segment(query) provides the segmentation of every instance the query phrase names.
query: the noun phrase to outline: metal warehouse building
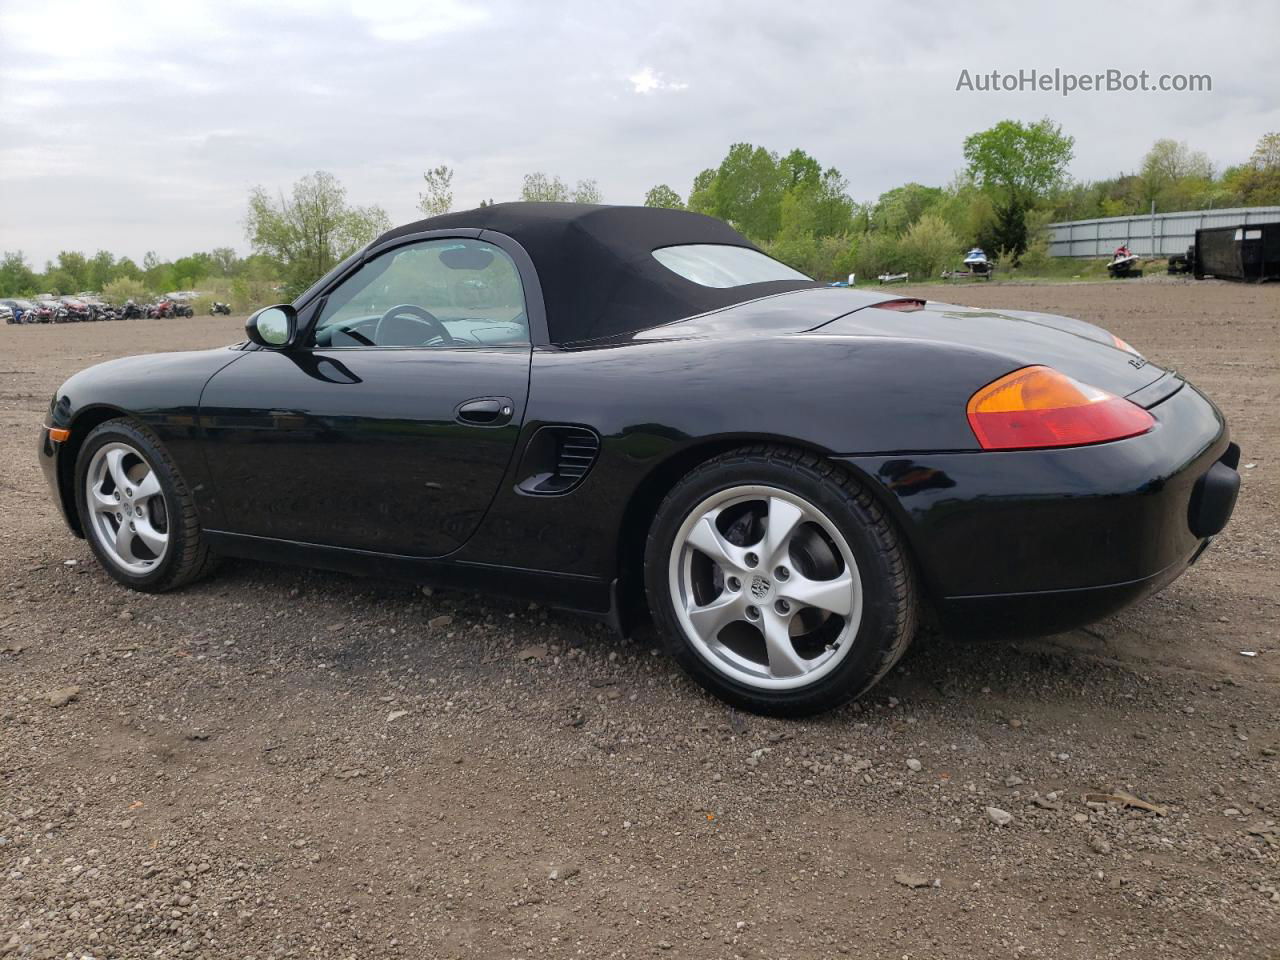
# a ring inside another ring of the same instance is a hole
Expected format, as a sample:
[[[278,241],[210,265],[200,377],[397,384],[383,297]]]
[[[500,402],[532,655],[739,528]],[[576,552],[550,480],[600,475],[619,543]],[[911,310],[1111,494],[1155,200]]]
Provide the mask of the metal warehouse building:
[[[1267,206],[1205,210],[1095,219],[1050,224],[1050,255],[1060,257],[1109,257],[1118,246],[1125,243],[1132,252],[1141,256],[1161,257],[1184,253],[1193,242],[1198,229],[1241,226],[1280,221],[1280,206]]]

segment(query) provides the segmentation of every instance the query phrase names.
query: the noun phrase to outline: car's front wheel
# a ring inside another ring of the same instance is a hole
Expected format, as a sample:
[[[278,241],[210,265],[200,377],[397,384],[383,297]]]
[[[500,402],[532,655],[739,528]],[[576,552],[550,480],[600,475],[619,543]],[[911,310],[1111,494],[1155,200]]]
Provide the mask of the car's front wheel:
[[[786,448],[766,446],[735,451],[704,463],[679,482],[662,503],[651,529],[646,552],[646,583],[652,609],[675,659],[705,688],[732,704],[756,712],[790,716],[814,714],[850,701],[881,678],[904,652],[916,628],[916,587],[910,562],[891,522],[851,475],[819,457]]]
[[[117,581],[140,591],[161,592],[189,583],[207,573],[216,562],[201,534],[195,504],[177,468],[159,440],[143,426],[124,418],[101,423],[85,438],[77,458],[76,483],[78,510],[87,541],[103,568]]]

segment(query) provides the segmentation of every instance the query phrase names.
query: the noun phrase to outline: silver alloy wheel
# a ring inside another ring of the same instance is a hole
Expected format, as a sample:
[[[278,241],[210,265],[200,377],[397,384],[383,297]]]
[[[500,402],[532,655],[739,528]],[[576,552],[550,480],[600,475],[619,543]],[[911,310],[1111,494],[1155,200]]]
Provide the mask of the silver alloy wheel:
[[[169,512],[156,472],[140,452],[126,443],[114,441],[104,445],[95,452],[86,473],[85,485],[86,501],[89,508],[91,532],[102,551],[123,571],[138,576],[152,571],[163,561],[169,546]]]
[[[669,586],[677,618],[694,648],[717,671],[742,684],[761,689],[791,689],[812,684],[835,669],[850,652],[861,621],[863,598],[861,579],[850,546],[836,526],[821,510],[797,495],[773,486],[751,485],[728,488],[705,499],[690,512],[676,534],[669,558]]]

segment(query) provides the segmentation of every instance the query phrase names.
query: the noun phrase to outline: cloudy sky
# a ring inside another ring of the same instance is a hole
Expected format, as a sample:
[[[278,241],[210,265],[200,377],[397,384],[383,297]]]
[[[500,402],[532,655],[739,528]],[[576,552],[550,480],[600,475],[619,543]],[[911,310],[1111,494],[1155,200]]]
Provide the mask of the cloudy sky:
[[[651,185],[666,181],[684,195],[698,170],[717,163],[731,142],[746,140],[784,152],[796,145],[847,174],[854,197],[863,201],[907,180],[944,185],[960,166],[963,136],[1005,118],[1052,117],[1077,139],[1073,175],[1089,179],[1134,169],[1153,139],[1169,135],[1206,151],[1220,168],[1246,158],[1261,133],[1280,129],[1280,4],[1238,1],[1210,14],[1204,2],[1135,7],[1116,2],[1040,4],[751,2],[487,2],[479,0],[162,0],[156,2],[0,0],[0,249],[22,249],[38,267],[62,249],[109,250],[139,260],[150,249],[167,258],[227,244],[247,253],[242,224],[248,191],[255,184],[279,190],[316,168],[335,172],[355,202],[382,204],[397,223],[413,219],[422,170],[443,162],[455,168],[455,208],[517,197],[523,172],[597,179],[607,202],[638,203]],[[1031,70],[1089,73],[1106,70],[1212,75],[1212,93],[1150,93],[956,92],[959,73]]]

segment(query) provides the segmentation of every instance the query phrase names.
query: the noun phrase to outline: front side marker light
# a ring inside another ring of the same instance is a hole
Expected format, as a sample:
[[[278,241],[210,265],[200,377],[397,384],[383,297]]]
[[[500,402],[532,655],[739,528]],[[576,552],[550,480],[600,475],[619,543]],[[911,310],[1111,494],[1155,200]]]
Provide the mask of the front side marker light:
[[[1154,418],[1143,408],[1123,398],[1075,380],[1047,366],[1030,366],[1012,372],[981,388],[970,399],[967,405],[968,421],[981,447],[986,450],[1032,449],[1089,445],[1127,438],[1148,432],[1155,424]]]
[[[48,431],[50,439],[56,443],[63,443],[70,439],[71,431],[69,428],[59,428],[49,427]]]

